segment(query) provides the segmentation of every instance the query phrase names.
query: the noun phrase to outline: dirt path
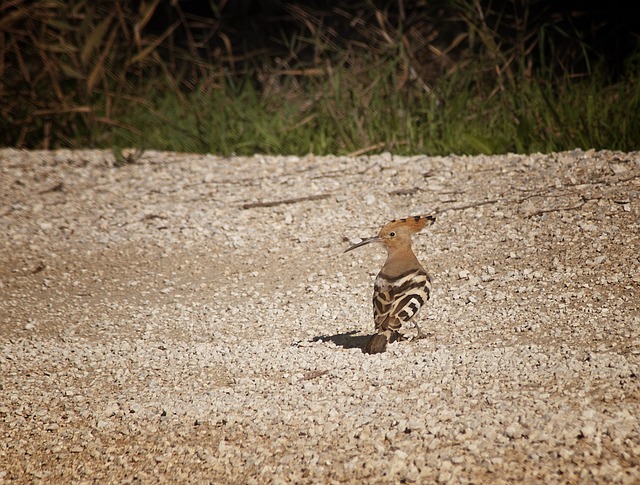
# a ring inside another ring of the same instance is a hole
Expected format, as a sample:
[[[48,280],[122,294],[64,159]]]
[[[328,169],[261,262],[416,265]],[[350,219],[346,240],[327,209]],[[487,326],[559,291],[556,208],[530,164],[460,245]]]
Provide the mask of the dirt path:
[[[135,163],[116,168],[108,151],[31,152],[0,149],[0,483],[139,482],[287,483],[514,482],[639,483],[640,475],[640,153],[577,151],[545,155],[480,157],[268,157],[238,158],[147,152]],[[415,214],[437,214],[437,222],[413,240],[417,253],[432,275],[435,293],[419,317],[430,338],[391,344],[386,354],[367,356],[360,349],[373,326],[370,299],[374,277],[385,258],[381,248],[371,247],[342,255],[350,240],[374,234],[388,220]]]

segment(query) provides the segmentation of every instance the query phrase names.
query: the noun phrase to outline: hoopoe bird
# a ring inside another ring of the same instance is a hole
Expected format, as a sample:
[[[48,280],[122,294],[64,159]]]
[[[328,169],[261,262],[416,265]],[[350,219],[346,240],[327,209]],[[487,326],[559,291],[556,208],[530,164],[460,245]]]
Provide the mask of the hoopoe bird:
[[[373,310],[376,333],[367,342],[364,351],[371,354],[384,352],[391,336],[399,330],[403,324],[413,320],[424,303],[429,299],[431,291],[431,281],[427,272],[420,263],[413,252],[411,236],[436,221],[434,216],[414,216],[388,222],[376,236],[367,238],[345,250],[347,252],[370,243],[382,243],[387,251],[387,258],[374,283]],[[422,338],[426,336],[414,320],[418,334],[416,338]]]

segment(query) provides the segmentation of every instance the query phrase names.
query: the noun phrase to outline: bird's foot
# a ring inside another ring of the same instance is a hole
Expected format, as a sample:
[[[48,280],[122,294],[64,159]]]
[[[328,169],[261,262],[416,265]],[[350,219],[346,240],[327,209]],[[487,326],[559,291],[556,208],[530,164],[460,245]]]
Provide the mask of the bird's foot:
[[[417,325],[416,324],[417,334],[412,338],[412,342],[413,341],[424,339],[430,337],[430,334],[423,332],[421,328]]]
[[[404,334],[403,334],[397,331],[394,331],[391,335],[390,339],[389,340],[390,343],[397,342],[401,342],[408,339],[407,338]]]

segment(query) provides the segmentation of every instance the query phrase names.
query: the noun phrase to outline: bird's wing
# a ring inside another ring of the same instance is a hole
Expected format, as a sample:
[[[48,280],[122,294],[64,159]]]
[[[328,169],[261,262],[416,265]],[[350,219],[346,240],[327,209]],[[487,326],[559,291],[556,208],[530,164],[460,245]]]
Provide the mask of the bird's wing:
[[[376,279],[374,286],[373,305],[375,326],[376,330],[397,330],[405,323],[409,321],[416,315],[423,304],[430,298],[430,282],[427,274],[423,269],[418,269],[393,278],[388,278],[381,274]]]

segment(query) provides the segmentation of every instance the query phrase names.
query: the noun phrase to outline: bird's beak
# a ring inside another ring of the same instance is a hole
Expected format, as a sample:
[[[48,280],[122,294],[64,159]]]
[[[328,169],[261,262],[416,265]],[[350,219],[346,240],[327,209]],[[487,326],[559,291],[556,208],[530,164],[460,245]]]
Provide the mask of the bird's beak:
[[[362,246],[371,243],[375,242],[379,242],[382,240],[377,236],[372,236],[374,237],[367,238],[358,243],[353,245],[344,251],[345,253]]]

